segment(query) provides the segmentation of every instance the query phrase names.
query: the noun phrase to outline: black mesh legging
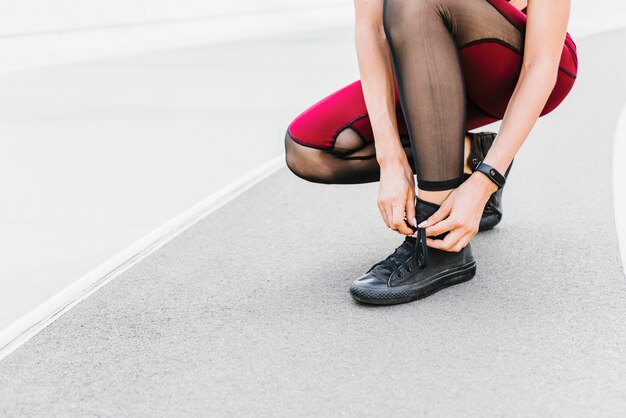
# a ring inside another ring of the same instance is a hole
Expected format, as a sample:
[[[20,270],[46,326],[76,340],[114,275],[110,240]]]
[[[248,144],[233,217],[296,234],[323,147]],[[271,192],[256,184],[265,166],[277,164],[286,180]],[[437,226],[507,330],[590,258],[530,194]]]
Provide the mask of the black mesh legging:
[[[471,130],[502,119],[520,74],[522,61],[526,20],[525,9],[520,10],[505,0],[385,0],[383,6],[383,24],[392,57],[395,76],[396,114],[400,137],[418,180],[418,187],[423,190],[443,190],[456,187],[463,182],[464,135]],[[314,104],[291,122],[285,136],[286,160],[288,167],[299,176],[313,182],[346,184],[379,181],[379,167],[375,157],[374,139],[362,92],[360,81],[356,81]],[[556,85],[541,114],[548,114],[563,100],[573,86],[577,70],[577,58],[575,45],[567,33]]]

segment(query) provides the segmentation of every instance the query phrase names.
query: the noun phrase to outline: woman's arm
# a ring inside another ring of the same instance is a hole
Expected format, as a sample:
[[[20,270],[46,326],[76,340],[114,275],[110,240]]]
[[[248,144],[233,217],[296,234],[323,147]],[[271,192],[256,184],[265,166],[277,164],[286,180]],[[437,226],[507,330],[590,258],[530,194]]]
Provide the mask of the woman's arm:
[[[414,232],[404,221],[405,216],[415,227],[415,187],[413,173],[400,141],[396,117],[393,70],[391,56],[382,21],[383,0],[355,0],[355,42],[362,88],[367,109],[375,140],[376,157],[380,167],[380,182],[378,198],[378,206],[385,224],[393,230],[410,236]]]
[[[396,117],[392,62],[389,48],[382,24],[382,6],[383,0],[355,0],[355,43],[363,93],[374,135],[377,160],[381,165],[407,159],[400,142]]]
[[[506,109],[499,132],[484,161],[498,170],[504,173],[523,144],[539,117],[556,83],[562,51],[565,40],[570,11],[570,0],[528,0],[527,19],[524,52],[522,68],[518,82]]]
[[[566,34],[570,11],[570,0],[528,0],[527,17],[524,52],[522,68],[516,87],[508,104],[496,139],[483,161],[504,174],[538,119],[556,83],[559,65]],[[435,236],[447,231],[452,231],[442,240],[427,239],[428,246],[450,251],[458,251],[464,247],[477,232],[481,214],[488,198],[498,188],[485,176],[479,172],[474,172],[467,181],[451,193],[438,211],[425,222],[427,236]]]

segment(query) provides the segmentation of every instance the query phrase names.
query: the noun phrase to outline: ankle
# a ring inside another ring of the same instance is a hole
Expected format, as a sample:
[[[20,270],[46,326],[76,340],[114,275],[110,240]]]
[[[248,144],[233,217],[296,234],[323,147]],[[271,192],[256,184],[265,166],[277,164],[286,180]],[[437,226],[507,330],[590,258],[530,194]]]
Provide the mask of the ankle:
[[[447,198],[454,189],[450,189],[442,191],[429,191],[418,189],[418,197],[422,200],[429,203],[436,205],[441,205]]]
[[[464,167],[463,172],[467,174],[472,174],[472,170],[471,169],[467,163],[469,156],[471,148],[471,140],[469,136],[470,135],[465,135],[464,142]]]

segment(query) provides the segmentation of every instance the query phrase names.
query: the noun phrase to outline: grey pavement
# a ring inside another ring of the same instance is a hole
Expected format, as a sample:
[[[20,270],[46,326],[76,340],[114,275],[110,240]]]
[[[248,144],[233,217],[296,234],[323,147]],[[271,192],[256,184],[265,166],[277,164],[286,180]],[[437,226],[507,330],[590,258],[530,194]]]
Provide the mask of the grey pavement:
[[[358,79],[351,28],[339,28],[277,36],[261,36],[253,40],[235,41],[0,74],[0,180],[3,200],[20,203],[0,205],[0,272],[0,352],[7,341],[5,330],[43,303],[49,303],[49,299],[71,285],[115,268],[120,262],[119,251],[126,251],[125,260],[138,251],[135,243],[165,223],[283,152],[283,144],[275,139],[275,132],[284,131],[286,120],[326,92]]]
[[[626,58],[609,47],[626,44],[626,29],[577,40],[580,60],[579,77],[567,101],[539,122],[517,157],[504,193],[505,219],[495,230],[479,234],[472,242],[479,269],[475,279],[411,304],[374,308],[354,303],[347,292],[350,282],[399,244],[400,237],[384,228],[375,206],[377,183],[347,186],[310,184],[296,177],[285,168],[208,217],[70,311],[0,363],[0,415],[7,416],[343,416],[467,416],[621,416],[626,408],[626,280],[620,263],[612,200],[611,155],[615,121],[626,99]]]

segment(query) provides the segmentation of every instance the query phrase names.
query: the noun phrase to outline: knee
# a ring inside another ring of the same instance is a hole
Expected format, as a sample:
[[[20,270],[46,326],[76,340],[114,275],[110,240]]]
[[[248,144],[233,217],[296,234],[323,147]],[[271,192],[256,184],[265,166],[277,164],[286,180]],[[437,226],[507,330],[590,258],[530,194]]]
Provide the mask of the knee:
[[[434,0],[420,0],[416,1],[398,0],[385,0],[383,7],[383,17],[382,21],[384,30],[387,38],[390,42],[393,40],[400,41],[416,29],[421,28],[433,20],[433,12],[437,7]]]
[[[394,37],[397,27],[398,20],[397,17],[397,11],[399,7],[398,3],[399,3],[403,0],[384,0],[383,5],[382,24],[386,37],[390,41]]]
[[[291,136],[288,128],[287,128],[284,139],[285,157],[285,162],[288,169],[293,173],[302,178],[299,168],[301,160],[301,156],[297,149],[295,148],[294,141]]]
[[[314,148],[306,147],[296,142],[291,135],[288,128],[285,134],[284,142],[285,152],[285,164],[292,173],[301,178],[310,182],[321,183],[329,183],[322,175],[319,169],[320,165],[315,163],[316,158],[315,155],[323,151]]]

